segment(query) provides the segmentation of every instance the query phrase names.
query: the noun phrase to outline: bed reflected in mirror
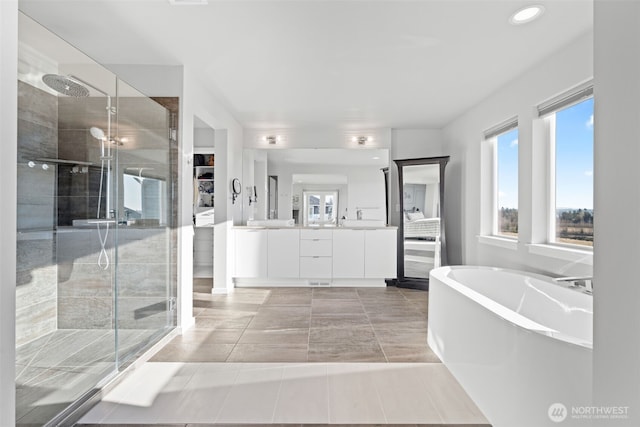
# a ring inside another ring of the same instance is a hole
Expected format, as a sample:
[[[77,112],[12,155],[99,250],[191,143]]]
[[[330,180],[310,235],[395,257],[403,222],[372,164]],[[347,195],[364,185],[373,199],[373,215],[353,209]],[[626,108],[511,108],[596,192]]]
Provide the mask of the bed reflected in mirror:
[[[439,191],[439,165],[415,165],[404,167],[403,173],[404,181],[403,186],[404,256],[405,276],[428,279],[430,270],[440,266],[440,214]]]
[[[398,167],[398,173],[400,193],[400,210],[401,214],[398,238],[398,285],[427,289],[430,270],[446,264],[446,247],[444,235],[443,207],[444,193],[444,169],[448,161],[449,157],[395,160]]]

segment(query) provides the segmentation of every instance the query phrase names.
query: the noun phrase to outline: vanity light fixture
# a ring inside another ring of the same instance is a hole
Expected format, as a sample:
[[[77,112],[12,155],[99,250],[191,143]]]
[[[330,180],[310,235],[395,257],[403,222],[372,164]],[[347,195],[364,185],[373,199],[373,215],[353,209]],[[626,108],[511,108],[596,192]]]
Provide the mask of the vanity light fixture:
[[[543,6],[539,5],[532,5],[518,10],[509,18],[509,22],[513,25],[518,25],[527,23],[532,21],[538,18],[542,15],[545,10]]]
[[[373,137],[369,136],[355,136],[351,138],[352,142],[356,143],[357,141],[358,145],[363,145],[368,142],[372,142],[373,141]]]
[[[279,135],[271,135],[267,136],[264,136],[260,139],[264,142],[266,142],[271,145],[275,145],[277,142],[281,142],[282,141],[282,137]]]

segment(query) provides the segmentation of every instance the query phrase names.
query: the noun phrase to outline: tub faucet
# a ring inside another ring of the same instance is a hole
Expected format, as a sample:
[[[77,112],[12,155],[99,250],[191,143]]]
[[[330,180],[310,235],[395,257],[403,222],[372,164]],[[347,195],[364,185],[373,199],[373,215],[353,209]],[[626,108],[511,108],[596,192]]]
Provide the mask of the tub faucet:
[[[590,276],[576,276],[572,277],[562,277],[554,278],[553,281],[557,283],[569,283],[570,288],[578,289],[582,289],[584,293],[592,294],[593,290],[593,278]]]

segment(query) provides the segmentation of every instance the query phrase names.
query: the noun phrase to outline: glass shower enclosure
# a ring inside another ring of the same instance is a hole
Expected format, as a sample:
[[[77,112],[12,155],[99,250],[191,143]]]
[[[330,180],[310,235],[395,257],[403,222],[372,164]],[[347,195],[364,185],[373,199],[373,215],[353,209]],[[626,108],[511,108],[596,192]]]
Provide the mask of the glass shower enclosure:
[[[177,142],[171,138],[176,112],[145,96],[110,72],[26,16],[21,14],[19,22],[18,197],[16,320],[16,418],[18,425],[46,425],[60,420],[175,326],[176,251],[175,218],[177,213],[175,195]]]

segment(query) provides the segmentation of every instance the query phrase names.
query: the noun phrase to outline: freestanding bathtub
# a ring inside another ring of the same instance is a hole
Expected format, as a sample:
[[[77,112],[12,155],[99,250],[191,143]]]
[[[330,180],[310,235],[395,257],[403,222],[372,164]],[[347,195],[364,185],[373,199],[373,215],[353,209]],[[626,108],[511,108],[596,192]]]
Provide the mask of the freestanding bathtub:
[[[560,426],[585,426],[589,422],[572,413],[573,408],[591,406],[592,382],[592,296],[553,282],[550,277],[517,271],[486,267],[459,266],[438,268],[431,271],[429,288],[428,343],[485,414],[494,427],[523,427],[558,426],[558,419],[552,420],[554,408],[564,405],[566,416]]]

